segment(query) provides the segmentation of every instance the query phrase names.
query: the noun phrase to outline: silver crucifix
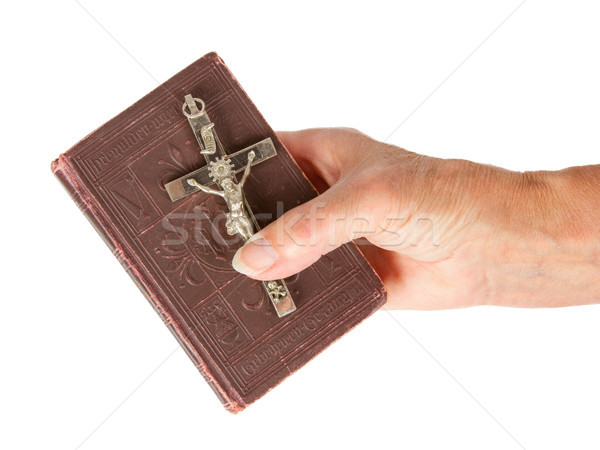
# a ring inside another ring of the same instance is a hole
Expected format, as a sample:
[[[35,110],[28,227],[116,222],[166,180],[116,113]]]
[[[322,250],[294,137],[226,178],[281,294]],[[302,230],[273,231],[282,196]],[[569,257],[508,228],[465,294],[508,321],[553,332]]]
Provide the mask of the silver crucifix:
[[[270,137],[228,156],[222,146],[205,109],[204,101],[187,94],[182,109],[193,130],[207,165],[164,186],[172,201],[176,201],[200,190],[204,192],[222,197],[228,206],[226,228],[229,235],[239,234],[246,242],[259,227],[254,216],[245,199],[243,192],[243,187],[253,165],[257,164],[276,155],[276,150]],[[294,311],[296,307],[284,280],[273,280],[262,283],[279,317],[282,317]],[[236,173],[244,171],[240,181],[236,183]],[[209,186],[216,185],[222,189],[214,189]]]

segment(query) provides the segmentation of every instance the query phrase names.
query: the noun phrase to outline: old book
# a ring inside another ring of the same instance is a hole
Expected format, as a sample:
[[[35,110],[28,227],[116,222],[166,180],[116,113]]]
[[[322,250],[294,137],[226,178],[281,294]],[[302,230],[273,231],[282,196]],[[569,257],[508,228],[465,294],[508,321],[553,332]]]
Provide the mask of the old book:
[[[385,291],[380,280],[354,244],[347,244],[325,256],[312,266],[286,281],[298,309],[282,318],[278,317],[261,284],[234,271],[231,266],[232,257],[242,242],[227,235],[223,221],[206,220],[227,211],[222,198],[198,192],[174,203],[170,199],[163,185],[207,164],[200,153],[194,134],[182,112],[182,102],[186,94],[203,99],[228,155],[270,136],[277,151],[276,156],[254,167],[244,188],[249,205],[264,226],[284,210],[288,210],[315,196],[316,192],[223,62],[214,52],[198,60],[81,141],[52,163],[53,171],[143,292],[228,409],[236,413],[260,397],[385,303]]]

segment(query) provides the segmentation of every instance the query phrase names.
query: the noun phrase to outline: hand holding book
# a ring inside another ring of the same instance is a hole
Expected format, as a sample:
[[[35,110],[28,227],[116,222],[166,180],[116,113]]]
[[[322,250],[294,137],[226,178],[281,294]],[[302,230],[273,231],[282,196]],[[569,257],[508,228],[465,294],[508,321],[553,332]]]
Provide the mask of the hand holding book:
[[[600,221],[600,166],[576,167],[556,172],[516,172],[463,160],[431,158],[376,141],[355,130],[345,129],[314,129],[277,133],[297,162],[322,194],[308,202],[293,209],[261,231],[255,239],[236,253],[233,266],[256,279],[287,276],[303,269],[338,246],[355,238],[363,238],[361,248],[384,281],[388,294],[387,308],[433,309],[461,307],[485,304],[512,306],[560,306],[600,302],[600,247],[598,236]]]

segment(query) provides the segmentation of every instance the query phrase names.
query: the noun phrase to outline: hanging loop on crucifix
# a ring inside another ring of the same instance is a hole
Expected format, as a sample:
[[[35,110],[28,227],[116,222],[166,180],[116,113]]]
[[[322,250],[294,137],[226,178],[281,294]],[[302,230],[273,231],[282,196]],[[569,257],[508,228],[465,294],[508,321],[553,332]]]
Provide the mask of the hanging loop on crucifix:
[[[186,116],[199,144],[201,154],[205,157],[207,164],[201,168],[165,185],[166,190],[173,202],[200,191],[222,197],[228,208],[226,230],[229,235],[239,234],[245,242],[260,228],[244,197],[243,188],[253,166],[275,156],[276,150],[270,137],[230,155],[226,153],[209,118],[203,101],[188,94],[182,107],[182,112]],[[297,308],[283,279],[262,282],[263,286],[279,317],[283,317]],[[235,175],[243,170],[242,178],[238,182]]]

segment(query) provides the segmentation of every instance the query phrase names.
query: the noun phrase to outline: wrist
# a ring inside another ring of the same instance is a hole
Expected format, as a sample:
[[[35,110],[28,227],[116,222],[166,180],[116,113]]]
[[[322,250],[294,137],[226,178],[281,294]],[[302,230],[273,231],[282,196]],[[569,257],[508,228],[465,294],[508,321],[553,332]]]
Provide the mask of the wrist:
[[[559,306],[600,302],[600,242],[599,235],[600,193],[595,174],[587,168],[572,168],[556,172],[541,172],[510,173],[509,187],[494,206],[497,210],[494,234],[494,247],[485,249],[489,264],[489,303],[510,306]]]

